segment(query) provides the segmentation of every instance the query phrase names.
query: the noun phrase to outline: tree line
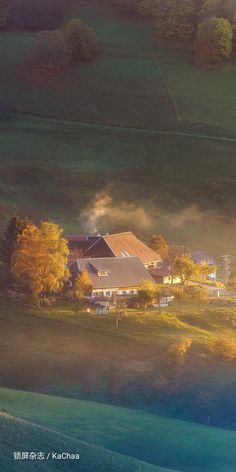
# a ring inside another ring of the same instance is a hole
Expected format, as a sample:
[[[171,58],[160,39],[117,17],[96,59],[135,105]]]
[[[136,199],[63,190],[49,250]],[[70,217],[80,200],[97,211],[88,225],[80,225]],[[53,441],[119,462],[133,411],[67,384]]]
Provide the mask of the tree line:
[[[26,30],[33,31],[43,29],[54,29],[62,20],[69,2],[68,0],[0,0],[0,28],[8,30]]]
[[[195,59],[197,64],[201,66],[214,66],[219,64],[224,60],[230,58],[236,42],[236,0],[112,0],[116,5],[134,10],[145,16],[149,16],[153,18],[155,36],[161,40],[176,41],[190,45],[194,50]]]
[[[65,70],[74,63],[84,61],[90,61],[95,57],[97,50],[97,44],[95,32],[91,27],[78,18],[72,19],[61,29],[55,29],[62,21],[69,4],[71,0],[0,0],[0,29],[4,31],[12,30],[17,31],[38,31],[34,39],[30,56],[30,64],[32,67],[32,71],[36,76],[54,74]]]

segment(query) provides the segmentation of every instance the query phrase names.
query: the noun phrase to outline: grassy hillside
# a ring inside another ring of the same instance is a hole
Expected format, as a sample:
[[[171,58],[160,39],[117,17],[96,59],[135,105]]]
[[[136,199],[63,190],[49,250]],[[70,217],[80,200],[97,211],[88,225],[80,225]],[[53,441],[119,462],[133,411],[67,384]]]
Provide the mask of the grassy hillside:
[[[68,231],[94,231],[95,226],[102,232],[132,229],[143,238],[157,231],[163,232],[170,241],[176,241],[215,253],[220,254],[226,250],[235,255],[234,237],[236,225],[233,218],[236,198],[234,180],[235,153],[236,143],[179,136],[170,136],[102,127],[92,127],[49,120],[23,119],[15,117],[2,122],[0,134],[1,144],[0,175],[1,218],[15,209],[44,218],[50,218],[59,223]],[[87,225],[89,215],[80,219],[81,212],[93,210],[98,200],[102,200],[103,195],[108,196],[113,200],[108,204],[101,202],[104,210],[101,216],[92,225]],[[191,166],[187,165],[191,159]]]
[[[16,210],[41,218],[49,218],[58,222],[69,231],[94,231],[107,232],[131,229],[144,238],[157,231],[164,233],[169,240],[219,254],[225,251],[235,255],[234,237],[236,225],[234,217],[236,197],[235,192],[235,156],[236,140],[203,137],[208,131],[226,133],[219,125],[232,134],[234,107],[232,80],[233,69],[211,72],[200,71],[191,65],[189,54],[178,50],[172,51],[156,45],[153,50],[148,20],[97,2],[75,1],[67,14],[67,19],[78,15],[95,27],[100,45],[100,54],[94,63],[75,66],[64,79],[53,84],[40,86],[28,81],[26,71],[27,58],[35,35],[27,33],[1,33],[0,111],[9,113],[1,122],[0,197],[0,221]],[[102,218],[97,220],[92,225],[87,225],[88,213],[104,195],[112,198],[112,203],[105,205]],[[227,90],[227,94],[220,94],[218,90]],[[191,135],[181,134],[183,129]],[[86,126],[80,121],[91,123]],[[206,99],[208,92],[211,100]],[[79,216],[85,211],[84,218]]]
[[[170,88],[173,97],[176,103],[181,119],[182,123],[191,128],[197,127],[204,132],[208,129],[211,133],[228,134],[235,135],[235,118],[236,112],[234,79],[236,70],[236,64],[235,57],[217,70],[211,71],[204,70],[195,66],[191,51],[184,51],[180,49],[173,49],[155,44],[154,49],[159,65]]]
[[[0,389],[0,405],[12,415],[32,421],[78,439],[130,456],[138,458],[150,463],[183,471],[205,472],[233,472],[235,468],[236,433],[192,424],[141,412],[88,402],[35,394],[5,389]],[[86,451],[81,443],[77,445],[80,449],[81,458]],[[143,469],[126,469],[129,470],[150,470],[143,465]],[[73,441],[70,446],[70,451],[73,446]],[[105,469],[91,469],[93,470],[106,470]]]
[[[151,40],[151,23],[145,18],[129,14],[99,1],[85,1],[75,0],[68,12],[65,21],[71,18],[81,17],[95,28],[100,47],[99,58],[92,64],[75,66],[68,76],[50,86],[40,86],[32,84],[27,78],[27,62],[34,35],[22,33],[1,33],[1,41],[0,54],[3,71],[0,75],[0,104],[3,109],[73,120],[95,122],[103,124],[156,129],[183,128],[215,133],[236,135],[234,120],[235,115],[234,94],[234,78],[236,66],[233,62],[218,71],[210,72],[203,71],[194,66],[190,52],[162,47]]]
[[[0,437],[1,443],[0,460],[1,472],[36,471],[43,471],[47,472],[60,471],[71,472],[79,470],[83,472],[93,471],[98,472],[114,472],[118,471],[131,472],[172,472],[165,469],[161,468],[118,454],[95,445],[78,440],[56,431],[10,415],[6,413],[0,413]],[[32,460],[28,459],[26,460],[14,459],[14,452],[23,451],[36,453],[43,452],[45,460],[40,460],[36,459]],[[80,458],[77,460],[56,460],[52,458],[51,453],[59,453],[67,452],[71,454],[79,454]]]
[[[61,305],[51,309],[39,310],[2,301],[0,313],[1,331],[0,330],[1,356],[0,377],[2,386],[99,401],[139,408],[182,419],[189,419],[200,423],[231,428],[235,427],[234,421],[236,384],[235,379],[236,362],[223,362],[215,359],[209,354],[208,343],[215,335],[223,333],[235,337],[235,310],[231,308],[206,307],[185,305],[183,312],[179,314],[176,307],[166,310],[149,312],[144,315],[130,311],[122,320],[118,331],[115,326],[115,318],[112,314],[108,316],[98,316],[82,312],[78,317],[75,305]],[[186,337],[192,339],[193,343],[184,365],[169,365],[167,353],[170,346]]]

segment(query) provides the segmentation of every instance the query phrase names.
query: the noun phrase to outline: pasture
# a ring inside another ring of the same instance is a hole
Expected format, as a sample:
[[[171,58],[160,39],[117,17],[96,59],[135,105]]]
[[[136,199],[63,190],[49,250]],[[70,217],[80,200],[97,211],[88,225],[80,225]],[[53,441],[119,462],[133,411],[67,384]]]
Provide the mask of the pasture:
[[[39,218],[49,218],[61,224],[66,231],[94,231],[95,227],[85,225],[86,218],[80,218],[82,212],[88,215],[99,195],[109,194],[114,204],[104,210],[103,217],[94,223],[100,232],[127,230],[127,226],[145,239],[155,232],[163,232],[170,242],[176,242],[212,252],[217,255],[226,251],[235,256],[234,236],[235,232],[235,162],[236,142],[232,139],[207,136],[210,132],[232,134],[234,108],[232,79],[233,65],[216,72],[199,71],[191,63],[190,52],[168,49],[153,43],[148,20],[125,13],[95,1],[87,2],[75,1],[68,11],[67,20],[78,15],[95,27],[100,46],[99,58],[93,63],[76,66],[61,80],[50,85],[32,84],[27,77],[26,67],[34,35],[30,33],[2,33],[0,48],[1,67],[0,82],[0,107],[2,114],[0,135],[1,221],[16,210]]]
[[[0,404],[11,416],[10,426],[14,426],[14,417],[16,417],[15,424],[15,431],[23,430],[27,439],[27,444],[34,444],[35,440],[34,435],[30,435],[30,431],[36,434],[39,444],[35,443],[37,451],[40,444],[47,450],[56,443],[57,450],[61,447],[60,440],[69,445],[69,452],[75,448],[80,452],[82,463],[82,470],[109,471],[123,470],[134,471],[167,472],[171,470],[187,472],[233,472],[235,468],[235,457],[236,433],[215,428],[211,428],[137,411],[91,402],[75,400],[0,388]],[[96,460],[98,460],[97,468],[91,469]],[[88,452],[92,454],[88,464]],[[9,439],[14,439],[15,434],[11,434]],[[83,468],[85,462],[90,469]],[[45,427],[50,429],[45,430],[46,436],[43,436]],[[104,447],[104,459],[101,453]],[[102,458],[103,467],[99,464]],[[17,418],[28,422],[20,422]],[[49,445],[45,442],[49,437]],[[8,451],[11,448],[8,441]],[[139,463],[136,459],[143,461]]]
[[[66,20],[80,16],[95,28],[101,50],[95,63],[76,66],[62,79],[50,85],[37,85],[29,81],[26,68],[34,33],[1,33],[0,55],[2,67],[0,77],[0,107],[2,114],[0,135],[1,221],[16,210],[39,218],[49,218],[59,223],[68,231],[94,231],[95,227],[101,232],[127,230],[127,226],[145,239],[155,232],[163,232],[170,242],[175,242],[210,251],[217,255],[225,251],[235,255],[234,235],[236,226],[234,217],[236,197],[235,192],[235,163],[236,141],[232,139],[206,136],[210,133],[232,135],[234,107],[232,79],[233,65],[216,72],[200,71],[192,65],[189,51],[171,50],[153,43],[149,20],[122,12],[111,6],[97,2],[75,1],[68,11]],[[104,210],[103,215],[93,227],[85,225],[84,211],[87,216],[100,194],[110,196],[114,204]]]
[[[176,306],[166,309],[143,312],[128,311],[122,318],[119,329],[115,328],[115,315],[99,316],[83,312],[78,315],[76,305],[60,304],[43,310],[2,300],[0,309],[2,357],[0,370],[1,386],[81,399],[86,399],[149,411],[166,416],[208,424],[209,418],[212,426],[234,428],[235,408],[235,362],[224,362],[212,357],[208,345],[215,335],[224,333],[235,338],[235,309],[210,306],[185,305],[181,314]],[[167,352],[171,345],[187,337],[193,341],[184,365],[169,365]]]
[[[96,126],[45,119],[21,117],[14,115],[1,121],[0,138],[1,147],[0,162],[1,183],[0,187],[1,205],[1,219],[13,211],[23,212],[38,218],[49,218],[58,223],[67,231],[93,232],[96,226],[99,232],[126,231],[128,227],[144,239],[154,232],[163,232],[170,242],[178,242],[199,249],[205,249],[217,255],[225,251],[235,255],[234,233],[236,228],[234,217],[236,196],[234,175],[236,142],[182,136],[161,134],[153,132]],[[109,195],[112,201],[104,206],[104,211],[92,227],[88,226],[89,213],[104,195]],[[88,216],[80,219],[84,211]]]
[[[96,472],[117,472],[121,470],[125,472],[134,472],[138,470],[141,472],[168,472],[168,470],[147,464],[130,457],[115,453],[106,449],[84,441],[77,440],[75,438],[43,426],[36,424],[18,417],[12,416],[5,412],[0,413],[0,436],[1,442],[0,463],[2,472],[35,471],[41,470],[47,472],[61,471],[68,472],[73,472],[78,470],[85,472],[92,470]],[[65,452],[71,454],[79,454],[79,459],[57,460],[52,457],[52,453],[61,454]],[[24,451],[29,454],[27,459],[14,459],[14,455]],[[36,455],[41,453],[42,459],[30,459],[31,452]]]
[[[84,402],[5,389],[0,389],[0,404],[12,415],[48,428],[43,440],[44,430],[34,424],[15,421],[15,429],[28,431],[28,443],[33,442],[32,435],[30,440],[29,432],[36,432],[37,439],[41,431],[40,445],[42,441],[48,451],[50,445],[56,442],[57,448],[60,447],[60,433],[70,436],[61,436],[61,440],[69,442],[69,452],[74,446],[78,451],[78,445],[82,460],[88,452],[92,453],[90,464],[96,459],[96,455],[102,454],[101,446],[105,448],[103,466],[110,464],[109,460],[115,462],[113,471],[119,470],[118,466],[124,462],[124,466],[130,465],[129,471],[136,470],[135,465],[141,471],[163,470],[151,466],[151,464],[162,465],[173,468],[173,470],[192,471],[216,471],[234,472],[234,450],[236,438],[235,433],[191,424],[140,412],[88,402]],[[139,463],[125,456],[146,459],[146,464]],[[117,455],[107,451],[119,451],[123,456]],[[49,437],[50,442],[48,446],[45,440]],[[14,426],[14,418],[11,418],[11,425]],[[105,468],[99,468],[94,470],[105,470]],[[75,439],[85,441],[81,443]],[[55,430],[59,432],[53,434]],[[89,470],[85,468],[81,470]]]

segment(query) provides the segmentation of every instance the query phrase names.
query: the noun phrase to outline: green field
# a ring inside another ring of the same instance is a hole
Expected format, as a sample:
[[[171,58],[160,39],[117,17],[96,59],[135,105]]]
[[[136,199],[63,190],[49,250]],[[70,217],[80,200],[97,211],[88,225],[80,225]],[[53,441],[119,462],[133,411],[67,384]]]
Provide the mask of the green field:
[[[235,125],[236,111],[235,88],[235,76],[236,68],[235,57],[218,70],[212,71],[202,70],[194,65],[191,51],[184,51],[180,49],[171,49],[155,45],[154,48],[158,62],[175,101],[181,118],[182,126],[195,130],[200,129],[203,133],[208,131],[212,134],[227,135],[235,136],[236,129]]]
[[[87,456],[87,467],[81,470],[127,471],[169,471],[149,466],[147,463],[163,467],[167,467],[176,471],[197,472],[235,472],[235,459],[236,433],[228,431],[196,425],[186,422],[174,420],[134,410],[125,409],[96,403],[35,394],[5,389],[0,389],[0,405],[11,415],[38,424],[52,430],[46,431],[46,438],[42,429],[41,431],[42,439],[37,443],[40,428],[32,427],[31,433],[38,434],[30,440],[37,449],[42,445],[48,450],[56,443],[57,451],[61,446],[60,441],[64,439],[58,434],[53,434],[54,430],[72,438],[71,443],[69,437],[64,445],[69,444],[69,452],[75,447],[80,453],[82,459],[86,463],[83,455]],[[14,434],[9,437],[14,440],[18,428],[30,429],[30,423],[18,425],[16,421]],[[141,463],[125,460],[125,455],[145,461],[146,465]],[[103,468],[93,468],[96,460],[102,458]],[[124,456],[114,456],[107,451],[116,451]],[[86,444],[74,441],[73,438],[80,441],[86,441]],[[105,448],[103,460],[102,451],[99,447]],[[91,456],[88,463],[88,454],[90,450]],[[29,431],[28,433],[28,445],[30,442]],[[96,445],[93,452],[92,445]],[[48,436],[50,441],[47,445]]]
[[[160,311],[149,311],[143,315],[139,312],[129,312],[122,319],[119,330],[115,329],[115,315],[100,316],[84,313],[77,315],[76,305],[64,304],[42,310],[28,306],[17,306],[17,304],[2,300],[0,312],[1,332],[0,330],[1,354],[0,377],[2,386],[77,398],[93,400],[147,410],[160,414],[207,424],[209,416],[212,425],[234,429],[235,393],[236,389],[235,376],[235,362],[223,362],[213,358],[209,352],[208,343],[217,334],[225,334],[236,337],[234,325],[236,317],[234,308],[220,308],[213,306],[185,306],[181,314],[176,306]],[[192,339],[193,343],[186,362],[183,366],[167,364],[167,350],[174,343],[185,337]]]
[[[133,472],[137,471],[144,472],[172,472],[165,469],[142,462],[130,457],[119,454],[93,444],[78,440],[72,437],[58,431],[34,423],[4,412],[0,414],[0,438],[1,442],[0,463],[2,472],[35,471],[43,471],[50,472],[58,470],[68,472],[69,469],[72,472],[78,470],[78,466],[81,472],[95,471],[96,472],[116,472],[120,471],[129,472]],[[30,457],[30,453],[43,453],[44,459],[39,460],[33,459],[14,459],[14,454],[18,452],[27,451]],[[52,453],[60,454],[66,452],[73,454],[80,454],[79,460],[56,460],[52,458]],[[44,402],[45,398],[38,396],[39,404],[31,405],[37,408]],[[8,393],[8,399],[15,391],[2,391],[3,395]],[[20,392],[16,392],[16,402]],[[44,422],[48,425],[50,422]]]
[[[68,12],[67,18],[81,17],[95,28],[101,51],[96,61],[89,65],[75,66],[64,79],[49,86],[34,85],[27,80],[26,67],[34,35],[25,33],[1,33],[0,57],[3,71],[0,76],[0,104],[3,110],[14,111],[71,120],[129,127],[157,129],[183,129],[223,135],[236,135],[235,122],[236,112],[234,78],[236,68],[233,62],[218,71],[212,72],[203,71],[195,67],[190,52],[177,49],[169,49],[152,42],[150,22],[144,18],[127,14],[94,0],[89,2],[75,0]]]
[[[115,128],[97,127],[50,120],[11,117],[1,123],[0,138],[1,145],[0,166],[1,183],[0,188],[2,217],[14,209],[41,218],[49,218],[61,224],[66,231],[89,231],[86,218],[80,219],[81,213],[94,207],[97,193],[108,194],[114,200],[105,209],[104,214],[96,222],[96,226],[100,232],[120,231],[130,229],[144,239],[154,232],[162,231],[171,242],[179,242],[199,249],[203,249],[219,254],[226,251],[235,255],[235,222],[233,217],[236,200],[234,174],[236,143],[179,136],[173,136]],[[190,168],[188,163],[190,156],[193,157]],[[90,230],[94,232],[94,224]]]
[[[234,215],[236,198],[235,189],[235,159],[236,143],[234,139],[210,137],[208,133],[234,135],[234,107],[232,79],[233,67],[228,66],[220,71],[210,72],[201,71],[192,66],[189,52],[169,49],[152,44],[150,25],[148,20],[125,13],[95,1],[87,2],[75,1],[68,13],[68,17],[80,16],[95,27],[100,46],[99,56],[94,63],[75,66],[64,79],[49,86],[32,84],[27,78],[26,69],[27,59],[34,35],[30,33],[2,33],[0,49],[1,64],[0,85],[0,108],[3,113],[0,132],[1,222],[12,212],[19,211],[40,218],[49,218],[60,223],[67,231],[91,231],[110,232],[131,229],[144,239],[154,232],[163,232],[170,242],[177,242],[218,254],[226,252],[236,255],[234,237],[236,226]],[[109,194],[113,201],[94,226],[86,225],[86,216],[94,206],[98,192]]]
[[[132,230],[146,241],[154,232],[163,233],[169,241],[218,255],[230,253],[236,258],[235,239],[236,188],[235,184],[236,134],[235,65],[230,63],[218,71],[209,72],[194,68],[190,51],[170,49],[153,42],[149,20],[120,11],[98,0],[74,1],[65,18],[81,17],[94,27],[99,41],[99,54],[94,63],[76,66],[62,79],[50,85],[33,83],[27,74],[27,62],[34,37],[31,33],[9,32],[0,34],[0,220],[1,226],[13,212],[26,214],[38,220],[47,219],[57,222],[68,232],[112,232]],[[226,430],[235,428],[235,362],[224,363],[209,356],[208,342],[217,334],[223,333],[235,337],[235,308],[185,305],[180,314],[176,306],[161,311],[137,312],[129,311],[116,330],[114,314],[106,317],[83,313],[78,314],[75,306],[64,304],[42,310],[0,298],[1,387],[0,397],[0,443],[0,472],[28,469],[11,461],[14,449],[55,448],[78,449],[81,453],[80,468],[70,463],[70,470],[105,472],[236,472],[235,459],[236,432]],[[184,337],[192,338],[193,343],[185,365],[167,366],[166,354],[170,345]],[[45,463],[40,471],[68,470],[68,464]],[[31,464],[29,470],[39,470],[38,465]]]

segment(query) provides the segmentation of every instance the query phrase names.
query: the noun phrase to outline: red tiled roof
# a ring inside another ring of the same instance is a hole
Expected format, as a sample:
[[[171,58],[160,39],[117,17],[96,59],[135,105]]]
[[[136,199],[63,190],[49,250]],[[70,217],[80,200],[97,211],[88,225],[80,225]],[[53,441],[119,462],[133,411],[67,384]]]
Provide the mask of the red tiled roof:
[[[141,241],[131,232],[125,232],[127,233],[122,233],[104,236],[102,237],[112,251],[116,257],[124,257],[135,256],[139,257],[142,262],[146,263],[158,261],[162,261],[160,255],[158,254]]]

